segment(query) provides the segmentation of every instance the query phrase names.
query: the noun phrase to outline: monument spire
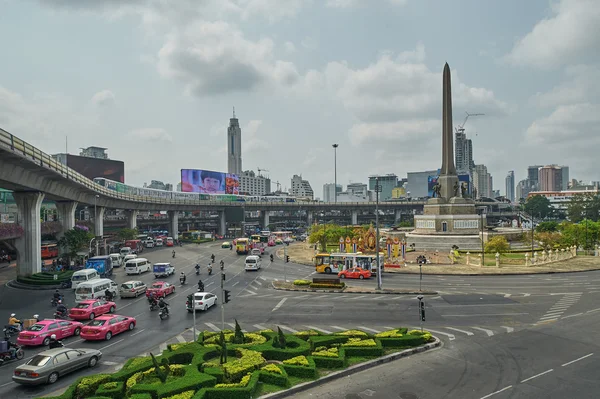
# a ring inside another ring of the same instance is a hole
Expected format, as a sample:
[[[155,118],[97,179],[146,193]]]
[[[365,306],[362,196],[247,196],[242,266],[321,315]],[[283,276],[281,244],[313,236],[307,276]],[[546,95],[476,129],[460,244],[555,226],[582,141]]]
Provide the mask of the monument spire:
[[[453,135],[452,108],[451,78],[449,65],[446,62],[443,71],[443,94],[442,137],[442,165],[440,175],[456,175],[456,170],[454,160]]]

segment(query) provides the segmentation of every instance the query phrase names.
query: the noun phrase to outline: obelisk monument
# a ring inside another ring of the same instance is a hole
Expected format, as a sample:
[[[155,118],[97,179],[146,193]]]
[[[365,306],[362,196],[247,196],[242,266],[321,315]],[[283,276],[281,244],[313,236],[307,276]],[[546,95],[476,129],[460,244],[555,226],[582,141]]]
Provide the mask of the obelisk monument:
[[[439,197],[447,202],[451,197],[462,197],[454,161],[452,109],[451,77],[449,65],[446,63],[443,70],[443,91],[442,114],[442,164],[438,181],[440,188],[440,193]]]

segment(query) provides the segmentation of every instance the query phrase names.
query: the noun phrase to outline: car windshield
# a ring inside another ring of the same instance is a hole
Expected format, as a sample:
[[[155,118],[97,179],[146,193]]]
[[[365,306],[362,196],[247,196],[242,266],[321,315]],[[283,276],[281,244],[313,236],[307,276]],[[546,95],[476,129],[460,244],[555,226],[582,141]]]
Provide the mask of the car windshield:
[[[89,322],[88,326],[96,327],[99,326],[103,326],[106,322],[106,320],[101,320],[95,319],[97,320],[93,320],[90,324]]]
[[[247,258],[246,263],[250,264],[252,263],[256,263],[256,260],[252,259],[248,259]]]
[[[132,284],[122,284],[121,287],[125,289],[131,289],[133,287]]]
[[[27,330],[37,332],[42,331],[45,327],[45,325],[41,324],[34,324],[34,325],[28,328]]]
[[[72,281],[86,281],[86,275],[73,275],[72,277]]]
[[[51,358],[48,356],[38,355],[36,355],[26,363],[27,365],[36,366],[44,366]]]
[[[76,290],[76,294],[91,294],[92,292],[92,288],[90,287],[78,287]]]
[[[162,288],[162,284],[153,284],[151,288],[157,289],[161,289]]]
[[[85,303],[79,303],[73,308],[80,309],[87,309],[89,306],[89,304]]]

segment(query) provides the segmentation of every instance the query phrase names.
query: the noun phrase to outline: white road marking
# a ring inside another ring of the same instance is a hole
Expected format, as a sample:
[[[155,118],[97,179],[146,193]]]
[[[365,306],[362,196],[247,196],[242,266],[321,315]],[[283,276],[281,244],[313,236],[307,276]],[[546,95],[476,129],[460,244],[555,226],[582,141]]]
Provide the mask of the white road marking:
[[[159,350],[161,352],[162,352],[166,350],[167,348],[167,343],[162,343],[161,345],[160,343]]]
[[[388,297],[388,295],[382,295],[384,296],[378,296],[371,299],[373,300],[377,300]]]
[[[593,355],[595,353],[591,353],[587,355],[586,355],[574,360],[561,365],[563,367],[567,366],[574,363],[584,359]]]
[[[318,328],[314,326],[310,326],[306,325],[306,327],[313,330],[320,331],[326,334],[332,334],[332,332],[324,329],[322,328]]]
[[[533,379],[549,373],[553,371],[553,369],[550,369],[548,370],[533,376],[521,381],[521,383],[524,383]]]
[[[347,329],[342,327],[336,326],[330,326],[331,328],[336,329],[342,331],[348,330]]]
[[[215,283],[213,282],[215,281],[209,283],[205,286],[207,287]]]
[[[503,313],[501,314],[475,314],[461,315],[449,314],[447,315],[445,314],[441,316],[448,317],[480,317],[501,316],[508,316],[523,315],[527,315],[530,313]]]
[[[144,330],[145,332],[145,329],[141,329],[143,330],[140,330],[130,335],[133,336],[134,336],[143,332]]]
[[[279,327],[283,330],[286,330],[291,332],[292,333],[297,333],[298,331],[292,328],[281,325],[277,326]]]
[[[363,298],[366,296],[364,295],[360,295],[362,296],[355,297],[352,299],[358,299]]]
[[[124,339],[120,339],[122,340],[119,340],[103,347],[99,348],[99,350],[103,350],[107,348],[117,344],[123,341],[124,341]]]
[[[236,281],[233,285],[232,283],[232,287],[235,287],[238,283],[239,285],[239,281]]]
[[[273,294],[267,294],[265,295],[261,295],[258,297],[264,298],[269,297],[275,295]]]
[[[514,329],[513,327],[504,326],[500,326],[508,331],[507,332],[507,333],[511,333],[515,330]]]
[[[528,297],[532,295],[529,293],[524,293],[523,295],[524,297]]]
[[[211,323],[205,322],[207,323],[203,323],[206,325],[214,331],[220,331],[220,329],[218,327]]]
[[[438,331],[431,329],[427,328],[427,331],[434,332],[432,333],[440,334],[446,336],[451,340],[455,340],[455,336],[452,334],[444,332]]]
[[[284,303],[287,299],[288,298],[284,298],[272,309],[272,313],[273,312],[280,308]]]
[[[261,276],[259,278],[264,281],[268,280],[264,277],[262,276]]]
[[[453,327],[444,327],[444,328],[459,332],[463,333],[469,336],[473,336],[474,334],[472,332],[455,328]]]
[[[488,337],[491,336],[495,335],[494,334],[492,330],[482,328],[478,327],[471,327],[474,329],[482,331],[486,333]]]
[[[109,366],[114,366],[118,364],[117,362],[109,361],[101,361],[101,365],[102,364]]]
[[[12,384],[15,384],[15,382],[11,381],[10,382],[0,385],[0,387],[4,387]]]
[[[186,343],[187,342],[185,338],[181,335],[178,335],[176,338],[178,342],[182,343]]]
[[[502,392],[511,388],[512,388],[512,385],[510,385],[498,391],[492,392],[492,393],[485,396],[480,399],[486,399],[492,396]]]
[[[267,330],[267,328],[259,324],[256,324],[252,326],[256,328],[259,330]]]
[[[507,298],[511,297],[513,295],[511,294],[505,294],[504,297]]]
[[[595,312],[600,311],[600,308],[596,308],[598,309],[595,309],[591,310],[585,312],[587,313],[591,313]]]
[[[583,315],[583,313],[578,313],[574,314],[562,317],[562,319],[565,319],[578,316]]]
[[[367,327],[363,326],[358,326],[359,329],[366,330],[377,334],[378,333],[382,332],[381,331]]]

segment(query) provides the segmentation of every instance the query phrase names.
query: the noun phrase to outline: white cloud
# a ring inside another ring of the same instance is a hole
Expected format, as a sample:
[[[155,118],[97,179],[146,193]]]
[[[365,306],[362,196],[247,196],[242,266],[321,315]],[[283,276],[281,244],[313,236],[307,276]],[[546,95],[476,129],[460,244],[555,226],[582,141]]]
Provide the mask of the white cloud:
[[[94,94],[94,95],[91,99],[92,104],[104,107],[112,105],[115,103],[115,96],[113,92],[109,90],[103,90]]]
[[[357,6],[362,5],[370,5],[376,0],[326,0],[326,6],[334,8],[348,8]],[[384,0],[384,2],[394,5],[401,6],[406,4],[408,0]]]
[[[314,50],[318,47],[318,43],[316,39],[313,37],[308,36],[303,39],[302,38],[301,44],[303,47],[309,50]]]
[[[561,65],[569,64],[580,57],[584,57],[588,54],[597,52],[600,47],[600,2],[596,0],[561,0],[552,6],[553,17],[544,19],[535,25],[531,32],[517,41],[511,52],[504,58],[513,65],[523,65],[541,68],[550,68]]]
[[[580,65],[567,67],[565,73],[566,79],[557,85],[548,92],[535,94],[530,100],[531,103],[540,107],[554,107],[559,105],[579,103],[590,101],[600,101],[600,67],[596,66]]]
[[[161,128],[139,128],[131,131],[127,134],[128,138],[145,142],[172,142],[173,138],[165,129]]]
[[[162,76],[177,79],[185,83],[187,91],[199,96],[204,96],[241,91],[251,91],[261,86],[273,83],[287,85],[294,84],[300,77],[293,63],[275,59],[273,52],[273,41],[266,38],[254,42],[245,38],[240,30],[224,22],[197,22],[182,29],[172,32],[158,54],[158,70]]]
[[[284,43],[285,51],[288,53],[294,53],[296,50],[296,48],[293,42],[289,41],[287,41]]]
[[[250,120],[246,125],[241,128],[242,130],[243,143],[244,151],[263,150],[269,149],[271,147],[267,141],[260,138],[259,137],[260,128],[263,123],[263,120]]]
[[[597,144],[600,139],[600,104],[580,103],[581,104],[562,105],[557,107],[555,111],[547,117],[538,120],[532,123],[527,130],[527,137],[529,141],[535,144],[569,144],[575,141],[589,143],[593,139]],[[596,153],[596,145],[591,152]]]

